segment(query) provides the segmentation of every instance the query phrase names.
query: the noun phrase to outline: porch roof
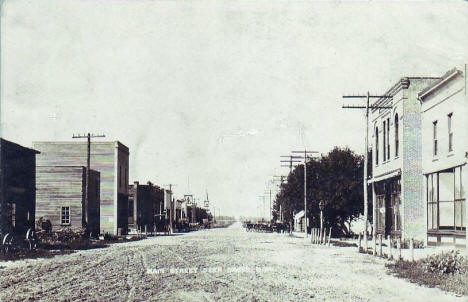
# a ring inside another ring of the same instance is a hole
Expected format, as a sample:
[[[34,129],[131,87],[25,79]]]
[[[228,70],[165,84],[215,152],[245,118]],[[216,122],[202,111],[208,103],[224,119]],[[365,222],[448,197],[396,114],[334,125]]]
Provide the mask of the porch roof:
[[[400,168],[375,176],[369,180],[368,179],[368,183],[372,183],[377,182],[395,177],[401,175],[401,168]]]

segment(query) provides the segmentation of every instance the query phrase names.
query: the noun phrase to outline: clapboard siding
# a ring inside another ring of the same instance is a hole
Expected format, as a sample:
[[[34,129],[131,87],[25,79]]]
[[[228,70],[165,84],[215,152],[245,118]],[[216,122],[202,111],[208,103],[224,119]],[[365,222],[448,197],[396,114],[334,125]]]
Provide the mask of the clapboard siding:
[[[120,165],[126,165],[121,169],[128,172],[128,148],[119,142],[91,142],[91,169],[100,172],[100,227],[101,231],[113,234],[117,234],[117,225],[123,225],[126,230],[126,221],[121,223],[116,215],[117,214],[118,194],[119,189],[117,180],[121,177],[118,167],[120,161]],[[86,166],[87,156],[87,142],[34,142],[33,146],[42,153],[37,158],[37,166]],[[128,194],[126,190],[122,194]]]
[[[36,184],[37,188],[36,199],[36,220],[41,218],[49,219],[52,224],[53,230],[65,227],[74,227],[81,228],[86,226],[84,223],[84,207],[86,187],[86,167],[44,166],[38,166],[36,169]],[[88,226],[90,232],[97,233],[99,229],[99,212],[95,210],[99,205],[99,195],[96,195],[96,185],[99,180],[99,172],[90,170],[90,182],[88,216],[90,222]],[[61,220],[61,208],[64,206],[70,206],[70,225],[62,225]]]

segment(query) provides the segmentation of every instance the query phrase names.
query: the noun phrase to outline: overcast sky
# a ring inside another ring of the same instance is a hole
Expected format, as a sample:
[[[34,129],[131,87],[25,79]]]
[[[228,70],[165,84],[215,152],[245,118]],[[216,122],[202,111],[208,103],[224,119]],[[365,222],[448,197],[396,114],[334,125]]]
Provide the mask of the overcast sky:
[[[364,118],[362,112],[341,109],[343,93],[382,93],[403,76],[439,76],[449,69],[467,63],[468,35],[467,2],[354,2],[266,1],[59,1],[5,1],[1,10],[1,136],[27,146],[38,140],[70,140],[73,133],[93,132],[106,134],[108,140],[119,140],[130,148],[130,180],[151,181],[160,185],[176,183],[175,192],[178,197],[190,192],[203,199],[207,188],[212,203],[225,214],[258,215],[259,196],[265,192],[272,175],[286,174],[289,169],[280,167],[280,155],[289,155],[291,150],[306,148],[326,153],[334,146],[348,146],[360,154],[364,148]]]

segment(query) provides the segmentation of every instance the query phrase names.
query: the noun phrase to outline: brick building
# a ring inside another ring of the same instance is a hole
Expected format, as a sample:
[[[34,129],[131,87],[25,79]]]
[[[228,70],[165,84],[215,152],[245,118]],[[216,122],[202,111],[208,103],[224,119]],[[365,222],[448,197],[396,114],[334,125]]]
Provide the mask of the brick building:
[[[165,222],[164,205],[164,193],[162,189],[149,182],[145,185],[140,184],[136,181],[133,185],[129,185],[129,210],[128,223],[129,231],[133,232],[137,230],[142,231],[163,231]]]
[[[426,223],[425,218],[424,185],[422,176],[421,105],[418,99],[418,93],[427,86],[437,81],[438,78],[422,77],[403,77],[384,94],[393,97],[378,99],[375,105],[389,107],[391,108],[385,109],[372,108],[369,117],[369,134],[372,151],[372,175],[369,180],[372,192],[373,216],[373,233],[396,238],[413,238],[424,241],[426,234],[425,227]]]

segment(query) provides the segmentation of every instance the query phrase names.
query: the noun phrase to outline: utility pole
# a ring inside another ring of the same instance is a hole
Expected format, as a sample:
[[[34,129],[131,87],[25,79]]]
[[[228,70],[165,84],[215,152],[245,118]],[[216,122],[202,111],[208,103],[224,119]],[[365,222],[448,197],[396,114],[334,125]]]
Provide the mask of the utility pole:
[[[304,210],[305,230],[305,238],[309,237],[308,236],[308,226],[307,207],[307,180],[306,182],[307,176],[307,159],[311,157],[310,156],[309,154],[318,153],[317,151],[309,151],[306,150],[302,151],[292,151],[292,153],[304,153],[304,158],[303,156],[304,162]]]
[[[169,223],[170,231],[171,235],[173,233],[173,229],[174,207],[174,203],[172,195],[172,187],[176,185],[174,184],[169,184],[165,186],[169,186],[169,211],[170,209],[169,218]]]
[[[260,195],[259,198],[261,198],[263,202],[263,210],[261,216],[262,216],[262,220],[265,216],[265,195]]]
[[[364,177],[363,183],[364,189],[364,216],[365,220],[364,233],[364,246],[367,253],[368,243],[367,231],[368,227],[368,193],[367,189],[368,185],[368,146],[369,124],[369,109],[391,109],[391,106],[370,105],[370,99],[381,99],[392,98],[392,96],[382,95],[370,95],[369,90],[366,95],[344,95],[343,98],[351,98],[366,99],[366,106],[358,105],[343,105],[342,108],[349,109],[365,109],[366,127],[365,143],[364,162],[364,169],[363,173]],[[375,234],[376,230],[374,225],[373,232],[374,241],[375,239]],[[374,212],[375,214],[375,207]]]
[[[293,163],[297,163],[301,162],[301,161],[297,159],[302,158],[299,156],[287,155],[283,155],[279,157],[282,157],[289,158],[289,160],[280,160],[281,164],[282,163],[281,167],[289,167],[290,171],[290,173],[292,172],[292,168],[294,167]],[[283,164],[284,163],[289,163],[289,165]]]
[[[86,189],[85,196],[85,224],[87,228],[88,226],[88,215],[89,193],[89,184],[90,180],[89,176],[90,164],[91,142],[91,138],[101,137],[105,137],[105,135],[103,134],[99,134],[95,135],[95,134],[88,133],[84,135],[77,134],[79,135],[72,134],[72,138],[76,139],[81,138],[87,138],[87,157],[86,182],[85,191]]]

